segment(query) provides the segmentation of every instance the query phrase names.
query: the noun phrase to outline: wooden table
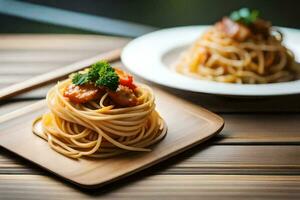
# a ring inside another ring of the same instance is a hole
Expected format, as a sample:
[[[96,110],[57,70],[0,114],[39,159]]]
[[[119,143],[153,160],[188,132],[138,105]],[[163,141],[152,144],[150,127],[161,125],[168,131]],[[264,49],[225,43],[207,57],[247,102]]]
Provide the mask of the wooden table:
[[[225,127],[219,136],[180,155],[135,175],[97,190],[83,190],[65,182],[28,162],[0,148],[0,199],[98,199],[102,198],[111,199],[117,198],[134,199],[142,198],[149,199],[159,199],[163,198],[172,199],[262,199],[300,199],[300,95],[271,98],[254,98],[250,99],[203,95],[164,88],[168,92],[174,93],[194,103],[209,109],[221,115],[225,120]],[[103,36],[87,35],[0,35],[0,84],[1,88],[82,59],[90,57],[105,51],[120,47],[127,43],[129,39]],[[49,86],[27,93],[1,103],[0,108],[1,115],[34,102],[44,97]]]

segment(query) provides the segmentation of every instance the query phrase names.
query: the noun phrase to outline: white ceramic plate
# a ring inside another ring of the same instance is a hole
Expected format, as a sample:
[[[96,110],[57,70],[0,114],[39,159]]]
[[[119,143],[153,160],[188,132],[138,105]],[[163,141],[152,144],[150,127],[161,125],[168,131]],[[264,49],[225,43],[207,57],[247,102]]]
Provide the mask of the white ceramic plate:
[[[197,92],[215,94],[235,96],[262,96],[283,95],[300,93],[300,80],[282,83],[262,84],[240,84],[222,83],[210,81],[200,80],[185,76],[177,73],[170,68],[182,51],[192,44],[194,40],[208,28],[208,26],[188,26],[161,30],[147,34],[132,41],[124,48],[121,58],[126,67],[135,74],[140,76],[145,79],[166,86],[179,89]],[[300,53],[300,30],[277,27],[284,33],[284,44],[295,53],[296,59],[299,63]]]

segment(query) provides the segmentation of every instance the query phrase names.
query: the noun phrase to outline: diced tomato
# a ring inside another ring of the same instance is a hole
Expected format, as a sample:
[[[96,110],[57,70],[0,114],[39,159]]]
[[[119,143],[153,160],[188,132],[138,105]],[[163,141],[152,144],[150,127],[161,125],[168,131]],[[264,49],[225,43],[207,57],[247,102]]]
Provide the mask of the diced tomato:
[[[133,82],[133,77],[122,70],[118,69],[115,69],[115,72],[118,74],[119,78],[119,84],[125,86],[126,86],[131,89],[133,90],[137,87],[136,86]]]

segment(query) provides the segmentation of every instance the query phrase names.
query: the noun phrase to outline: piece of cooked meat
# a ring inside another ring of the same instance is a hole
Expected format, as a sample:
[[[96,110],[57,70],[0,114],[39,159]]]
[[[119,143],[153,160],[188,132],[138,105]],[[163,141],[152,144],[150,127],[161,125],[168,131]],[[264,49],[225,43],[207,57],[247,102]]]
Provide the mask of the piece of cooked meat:
[[[73,84],[71,84],[65,89],[64,94],[64,96],[68,98],[69,98],[69,100],[75,103],[79,104],[83,103],[87,103],[89,101],[100,98],[104,93],[106,91],[103,89],[90,84],[86,85],[77,86]]]

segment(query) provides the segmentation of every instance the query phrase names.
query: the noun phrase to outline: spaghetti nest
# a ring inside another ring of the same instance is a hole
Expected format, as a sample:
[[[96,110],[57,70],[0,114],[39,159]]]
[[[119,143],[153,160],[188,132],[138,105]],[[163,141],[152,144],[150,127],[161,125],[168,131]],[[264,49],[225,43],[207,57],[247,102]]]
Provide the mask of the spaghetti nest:
[[[281,33],[277,30],[265,28],[263,34],[258,31],[254,32],[250,29],[255,26],[248,27],[240,23],[234,22],[227,18],[225,18],[210,29],[196,40],[189,50],[183,53],[176,65],[176,71],[182,74],[200,79],[231,83],[242,83],[251,84],[283,82],[298,79],[299,75],[299,66],[295,61],[293,53],[285,47],[282,43],[283,38]]]
[[[163,120],[155,109],[154,95],[151,89],[147,86],[143,85],[139,85],[136,91],[139,103],[138,105],[130,107],[116,107],[109,99],[107,92],[97,100],[90,101],[84,104],[77,104],[70,101],[62,95],[64,91],[71,83],[71,79],[67,80],[60,82],[48,92],[46,99],[50,112],[37,119],[33,124],[33,132],[48,141],[51,148],[64,155],[73,158],[78,158],[82,156],[87,156],[103,158],[113,156],[128,151],[150,151],[149,146],[161,140],[166,135],[166,126]],[[42,129],[42,133],[36,127],[37,122],[40,122]]]

